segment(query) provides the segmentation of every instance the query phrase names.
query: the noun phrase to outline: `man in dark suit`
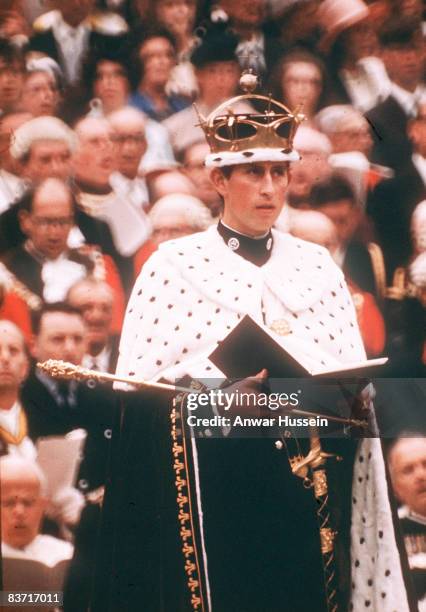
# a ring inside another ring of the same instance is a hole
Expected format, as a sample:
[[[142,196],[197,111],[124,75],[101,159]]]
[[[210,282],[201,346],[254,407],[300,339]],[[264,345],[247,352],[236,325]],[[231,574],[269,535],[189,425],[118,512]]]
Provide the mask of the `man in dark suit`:
[[[371,128],[375,144],[372,157],[374,162],[391,167],[397,171],[403,170],[412,153],[412,146],[407,134],[407,125],[409,118],[415,115],[417,103],[426,92],[425,87],[422,81],[423,71],[422,37],[417,22],[406,18],[395,18],[388,21],[380,34],[380,39],[383,49],[383,57],[391,82],[391,92],[387,99],[369,111],[366,116]]]
[[[368,207],[368,212],[374,222],[376,232],[384,253],[388,283],[392,283],[393,275],[397,267],[407,265],[413,253],[410,225],[412,214],[417,204],[426,198],[426,102],[418,106],[417,116],[408,121],[408,133],[413,150],[413,154],[407,160],[405,171],[391,179],[379,183],[371,196]]]
[[[21,399],[27,416],[29,436],[34,440],[42,436],[63,435],[76,428],[85,428],[88,433],[84,453],[84,459],[81,466],[77,486],[83,494],[89,492],[103,484],[109,443],[111,436],[112,404],[106,400],[108,394],[99,389],[95,390],[75,381],[58,381],[34,367],[22,388]],[[87,329],[80,311],[66,304],[58,303],[45,306],[35,321],[35,338],[33,354],[38,361],[43,362],[49,359],[59,359],[80,365],[87,347]]]
[[[336,227],[339,241],[339,247],[334,258],[347,276],[364,291],[377,295],[377,290],[374,273],[367,245],[355,239],[354,235],[361,220],[362,212],[357,202],[353,191],[348,181],[336,173],[315,184],[311,191],[310,200],[311,206],[329,217]]]
[[[89,48],[107,40],[116,35],[124,35],[128,29],[125,20],[115,13],[94,13],[95,0],[55,0],[56,9],[43,14],[35,20],[33,27],[34,35],[30,38],[29,49],[47,54],[59,63],[69,84],[76,84],[80,76],[82,62]]]
[[[71,381],[58,381],[34,367],[21,390],[21,401],[27,416],[29,437],[35,441],[41,436],[63,435],[77,428],[86,429],[87,435],[82,460],[77,479],[76,487],[84,497],[86,502],[75,530],[75,550],[66,587],[67,610],[75,612],[86,610],[91,581],[102,498],[116,406],[115,399],[108,388]],[[35,323],[35,339],[33,354],[40,363],[49,359],[61,359],[79,365],[86,350],[86,327],[80,311],[66,304],[54,304],[44,307]]]
[[[105,282],[92,278],[86,278],[74,284],[68,292],[67,301],[81,312],[87,326],[88,349],[82,360],[82,365],[90,369],[107,372],[114,373],[118,357],[119,336],[113,333],[111,328],[113,320],[113,293],[110,287]]]

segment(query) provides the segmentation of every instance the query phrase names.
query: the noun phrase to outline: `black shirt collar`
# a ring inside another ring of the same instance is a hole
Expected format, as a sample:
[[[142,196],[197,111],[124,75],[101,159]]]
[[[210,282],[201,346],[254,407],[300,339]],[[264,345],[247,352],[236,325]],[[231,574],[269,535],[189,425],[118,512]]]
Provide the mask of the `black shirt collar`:
[[[259,238],[253,238],[240,233],[230,228],[219,221],[217,229],[224,241],[231,250],[257,266],[263,266],[269,259],[271,254],[273,243],[273,238],[271,230],[264,236]]]

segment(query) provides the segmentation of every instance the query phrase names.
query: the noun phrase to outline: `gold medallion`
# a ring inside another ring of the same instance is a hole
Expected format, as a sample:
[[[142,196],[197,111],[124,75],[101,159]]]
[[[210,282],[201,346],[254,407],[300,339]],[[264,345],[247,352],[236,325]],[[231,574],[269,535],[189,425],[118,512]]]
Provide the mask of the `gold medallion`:
[[[274,321],[273,321],[271,325],[270,324],[270,329],[279,335],[284,336],[292,333],[291,326],[290,328],[290,323],[285,319],[278,319]]]

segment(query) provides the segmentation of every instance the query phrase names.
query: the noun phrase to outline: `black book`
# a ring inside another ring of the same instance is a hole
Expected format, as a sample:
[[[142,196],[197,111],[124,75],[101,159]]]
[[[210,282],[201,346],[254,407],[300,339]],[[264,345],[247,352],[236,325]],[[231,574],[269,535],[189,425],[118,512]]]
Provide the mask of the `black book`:
[[[383,358],[368,360],[346,364],[331,370],[320,369],[316,370],[310,370],[304,367],[300,362],[278,343],[268,331],[257,324],[250,316],[246,315],[210,355],[209,359],[229,378],[242,378],[255,375],[263,368],[267,369],[269,378],[292,378],[309,377],[346,378],[372,376],[376,374],[379,367],[387,362],[387,358]]]

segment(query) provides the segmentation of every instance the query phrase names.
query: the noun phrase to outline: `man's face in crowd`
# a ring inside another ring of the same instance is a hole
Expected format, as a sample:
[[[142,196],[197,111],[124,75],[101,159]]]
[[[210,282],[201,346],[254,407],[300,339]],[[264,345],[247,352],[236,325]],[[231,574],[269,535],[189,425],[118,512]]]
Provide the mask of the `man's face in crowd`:
[[[426,438],[403,438],[398,441],[391,451],[389,459],[389,464],[392,482],[395,493],[400,502],[406,505],[413,511],[421,516],[426,517]]]
[[[71,194],[63,185],[52,180],[42,186],[36,193],[34,197],[31,211],[21,211],[21,223],[23,231],[31,240],[37,250],[49,259],[55,259],[67,249],[67,240],[74,221]]]
[[[54,4],[57,9],[61,11],[64,20],[72,26],[75,27],[91,13],[95,4],[95,0],[55,0]]]
[[[1,484],[1,527],[2,541],[15,548],[23,548],[30,544],[38,534],[46,505],[46,501],[41,495],[39,481],[35,475],[21,473],[14,476],[2,473]]]
[[[169,79],[171,71],[176,62],[175,51],[171,43],[167,38],[159,37],[154,37],[149,39],[141,45],[139,52],[140,59],[143,65],[143,83],[148,85],[161,87],[165,85]]]
[[[211,152],[207,143],[197,143],[187,148],[185,152],[183,170],[185,174],[192,182],[195,188],[195,196],[199,198],[210,210],[213,216],[217,216],[222,208],[222,204],[217,192],[214,187],[210,178],[210,172],[205,166],[204,161],[207,154]]]
[[[79,138],[79,144],[73,160],[76,178],[90,185],[104,187],[108,185],[110,175],[116,169],[115,152],[115,146],[112,139],[112,128],[106,120],[98,118],[88,118],[81,121],[76,128],[76,132]]]
[[[103,107],[106,112],[110,112],[119,108],[125,105],[129,94],[129,82],[124,68],[120,63],[107,60],[102,60],[97,64],[95,81],[93,87],[94,96],[102,101]]]
[[[354,203],[347,199],[341,199],[343,200],[334,201],[321,206],[320,211],[328,217],[334,224],[336,228],[339,242],[342,245],[347,244],[350,240],[356,229],[360,219],[360,212],[358,208]]]
[[[36,184],[45,179],[50,177],[54,177],[66,181],[71,175],[71,163],[72,155],[69,146],[65,141],[45,140],[38,140],[32,144],[26,160],[22,161],[22,174]]]
[[[20,104],[21,108],[35,117],[46,115],[47,116],[54,116],[56,114],[60,100],[60,94],[55,79],[51,73],[41,71],[30,73],[26,78],[22,91],[22,95]]]
[[[288,64],[284,69],[282,81],[283,102],[291,109],[295,109],[299,104],[304,104],[304,112],[309,114],[314,112],[321,92],[322,84],[322,77],[320,69],[315,64],[303,61],[296,61]]]
[[[147,147],[144,124],[135,118],[128,118],[130,119],[113,122],[114,131],[112,136],[116,146],[118,165],[118,170],[128,178],[133,179],[137,176],[140,163],[142,158],[146,151]]]
[[[155,4],[155,13],[157,21],[163,25],[170,31],[176,34],[190,32],[192,29],[195,19],[197,4],[195,0],[157,0]]]
[[[20,98],[23,84],[23,66],[18,62],[9,63],[0,56],[0,108],[3,110],[14,110]]]
[[[196,77],[200,92],[200,98],[207,101],[210,104],[218,103],[235,95],[240,77],[240,67],[236,61],[225,61],[221,62],[211,62],[201,68],[196,69]]]
[[[62,360],[70,362],[76,365],[80,365],[87,348],[87,330],[82,318],[79,314],[59,312],[47,312],[42,316],[39,334],[35,340],[34,355],[38,361],[45,361],[49,359]]]
[[[26,377],[28,370],[28,360],[26,355],[23,337],[20,331],[15,325],[8,321],[0,321],[0,393],[8,389],[17,389]]]
[[[9,115],[4,118],[0,118],[0,167],[12,173],[19,173],[19,163],[11,157],[9,148],[13,138],[13,132],[21,125],[33,117],[28,113],[20,112]]]
[[[113,295],[111,289],[105,284],[94,285],[81,283],[71,290],[69,294],[69,303],[81,312],[87,327],[87,340],[89,347],[98,347],[102,349],[108,341],[111,331],[113,299]]]
[[[288,163],[259,162],[233,166],[231,174],[228,179],[219,169],[214,169],[211,175],[214,185],[224,200],[223,222],[241,233],[251,236],[259,236],[266,233],[274,224],[282,209],[289,180]]]
[[[395,44],[387,46],[382,52],[384,61],[391,80],[404,89],[413,92],[422,79],[424,67],[424,54],[421,41],[418,42],[414,41],[409,44]]]

